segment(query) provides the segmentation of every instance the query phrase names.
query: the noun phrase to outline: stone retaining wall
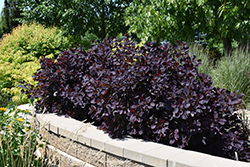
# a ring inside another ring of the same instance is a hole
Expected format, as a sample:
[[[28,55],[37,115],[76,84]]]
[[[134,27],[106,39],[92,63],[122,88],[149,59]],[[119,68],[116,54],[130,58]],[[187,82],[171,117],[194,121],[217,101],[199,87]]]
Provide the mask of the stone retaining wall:
[[[36,118],[41,130],[40,132],[44,139],[48,141],[50,145],[46,147],[45,157],[52,160],[54,162],[60,167],[91,167],[95,166],[100,167],[135,167],[147,167],[151,166],[162,167],[250,167],[250,163],[242,162],[218,157],[193,151],[189,151],[152,142],[148,142],[143,140],[127,137],[123,139],[111,139],[107,134],[88,123],[86,124],[71,118],[66,118],[63,116],[58,116],[54,114],[36,114]],[[32,110],[32,107],[27,104],[17,107],[23,110],[27,109]],[[51,158],[50,155],[54,155]]]
[[[148,167],[152,166],[161,167],[250,167],[250,163],[241,162],[218,157],[192,151],[188,151],[152,142],[144,141],[140,139],[135,139],[128,137],[124,139],[112,139],[106,134],[103,131],[99,130],[94,126],[80,122],[71,118],[66,118],[63,116],[58,116],[54,114],[37,114],[36,118],[41,125],[45,125],[42,129],[41,133],[48,142],[49,144],[70,155],[78,159],[98,167]],[[76,167],[78,167],[71,162],[65,162],[63,159],[57,158],[57,162],[61,162],[61,167],[65,166],[69,167],[69,165]]]

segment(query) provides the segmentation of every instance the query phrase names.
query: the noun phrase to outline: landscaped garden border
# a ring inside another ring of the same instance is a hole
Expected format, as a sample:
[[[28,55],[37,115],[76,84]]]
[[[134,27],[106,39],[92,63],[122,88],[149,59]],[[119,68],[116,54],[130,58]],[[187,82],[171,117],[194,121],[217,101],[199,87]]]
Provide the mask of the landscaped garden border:
[[[68,154],[85,162],[87,162],[96,166],[103,166],[107,167],[114,166],[125,166],[146,167],[150,166],[165,167],[223,167],[250,167],[250,163],[236,161],[224,158],[217,157],[202,153],[191,151],[181,149],[152,142],[145,141],[140,139],[136,139],[129,137],[129,136],[123,139],[112,139],[102,131],[97,129],[96,127],[90,124],[81,122],[71,118],[67,118],[64,116],[58,116],[54,114],[37,114],[36,117],[40,125],[45,125],[43,127],[42,136],[46,136],[47,140],[49,144]]]

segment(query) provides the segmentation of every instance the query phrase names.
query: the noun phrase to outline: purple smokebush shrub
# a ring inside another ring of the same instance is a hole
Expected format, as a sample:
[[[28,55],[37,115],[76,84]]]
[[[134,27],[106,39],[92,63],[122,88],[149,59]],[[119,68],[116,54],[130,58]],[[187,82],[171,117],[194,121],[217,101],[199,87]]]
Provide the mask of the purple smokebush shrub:
[[[121,41],[110,38],[104,40],[100,43],[89,48],[87,53],[81,48],[62,52],[56,60],[52,59],[41,59],[41,67],[34,76],[34,80],[38,81],[37,86],[27,85],[24,87],[27,94],[31,97],[38,98],[37,105],[37,110],[41,111],[45,106],[47,111],[62,114],[66,114],[80,120],[86,119],[93,120],[98,127],[106,132],[112,137],[123,137],[127,135],[186,149],[198,151],[215,155],[234,159],[236,151],[241,160],[249,160],[250,151],[247,143],[248,137],[248,130],[241,117],[232,113],[237,109],[242,106],[241,100],[242,94],[237,95],[224,89],[214,88],[211,78],[207,75],[198,73],[197,67],[201,65],[201,61],[188,54],[188,48],[185,43],[179,43],[175,46],[172,46],[168,43],[157,47],[155,42],[147,43],[139,48],[133,40],[125,36]]]
[[[21,82],[22,85],[19,87],[24,87],[23,92],[27,93],[29,98],[33,98],[37,99],[36,105],[35,107],[37,112],[43,112],[45,108],[45,112],[52,112],[57,113],[61,115],[66,115],[80,120],[89,119],[88,112],[88,108],[90,107],[90,103],[89,98],[86,94],[85,90],[89,82],[88,79],[87,72],[89,72],[88,68],[90,62],[86,56],[83,49],[74,49],[62,52],[60,56],[56,59],[41,58],[40,61],[41,68],[33,75],[33,79],[38,82],[36,86],[28,84]]]

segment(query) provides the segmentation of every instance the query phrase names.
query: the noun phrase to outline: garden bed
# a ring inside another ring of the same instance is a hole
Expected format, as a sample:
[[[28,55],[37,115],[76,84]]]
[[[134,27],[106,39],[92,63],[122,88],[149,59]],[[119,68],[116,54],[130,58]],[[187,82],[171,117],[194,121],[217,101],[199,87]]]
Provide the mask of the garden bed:
[[[102,131],[97,129],[95,126],[75,120],[71,118],[66,118],[63,116],[58,116],[54,114],[37,114],[36,117],[40,125],[44,125],[41,132],[42,136],[53,146],[66,153],[78,159],[96,166],[125,166],[146,167],[150,166],[165,167],[209,167],[213,166],[220,167],[245,167],[250,166],[250,164],[245,162],[241,162],[192,151],[185,150],[152,142],[148,142],[140,139],[136,139],[129,137],[129,136],[123,139],[112,139]],[[28,107],[26,104],[22,107]]]

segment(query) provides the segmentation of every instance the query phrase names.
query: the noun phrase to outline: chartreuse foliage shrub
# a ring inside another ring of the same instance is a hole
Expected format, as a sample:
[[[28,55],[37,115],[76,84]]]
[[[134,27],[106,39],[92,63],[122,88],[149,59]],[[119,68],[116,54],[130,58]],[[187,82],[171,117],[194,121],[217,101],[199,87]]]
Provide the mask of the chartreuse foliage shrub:
[[[0,82],[1,92],[6,94],[10,97],[13,96],[12,100],[22,103],[27,102],[27,97],[23,97],[20,101],[20,88],[17,87],[19,81],[24,80],[33,84],[34,84],[32,77],[33,73],[38,69],[39,65],[39,58],[43,56],[52,57],[56,57],[60,54],[58,53],[71,46],[68,38],[63,36],[58,28],[54,27],[45,28],[43,25],[35,24],[26,25],[26,24],[19,26],[13,30],[10,34],[5,34],[0,43]]]
[[[65,51],[56,59],[44,58],[40,60],[41,66],[32,78],[39,83],[35,86],[28,84],[22,86],[29,97],[38,98],[36,107],[37,111],[41,111],[46,107],[47,112],[54,112],[60,114],[65,114],[80,120],[87,119],[91,121],[95,119],[95,124],[106,132],[112,137],[121,137],[128,135],[181,148],[199,151],[210,154],[234,159],[236,151],[241,159],[247,161],[250,157],[250,151],[246,142],[248,138],[246,126],[239,116],[232,113],[238,108],[242,106],[241,100],[242,94],[237,95],[224,89],[213,87],[213,82],[209,76],[198,72],[197,67],[201,65],[201,61],[188,54],[189,50],[185,43],[177,43],[178,45],[172,47],[169,43],[159,46],[155,42],[147,43],[141,47],[137,46],[133,40],[125,36],[121,41],[109,38],[96,45],[94,45],[86,52],[80,48],[77,48]]]
[[[25,95],[22,99],[21,96],[21,89],[18,87],[17,86],[19,83],[19,81],[24,80],[27,82],[31,82],[31,83],[35,84],[32,78],[33,73],[39,68],[39,61],[35,59],[33,61],[22,63],[21,64],[17,63],[18,64],[2,61],[4,60],[0,60],[0,83],[2,88],[1,91],[7,98],[12,98],[12,101],[19,103],[22,103],[27,102],[27,98]],[[10,100],[11,99],[7,100],[10,101]]]

